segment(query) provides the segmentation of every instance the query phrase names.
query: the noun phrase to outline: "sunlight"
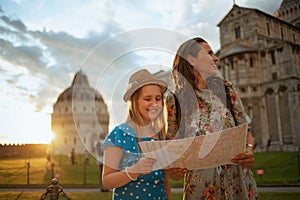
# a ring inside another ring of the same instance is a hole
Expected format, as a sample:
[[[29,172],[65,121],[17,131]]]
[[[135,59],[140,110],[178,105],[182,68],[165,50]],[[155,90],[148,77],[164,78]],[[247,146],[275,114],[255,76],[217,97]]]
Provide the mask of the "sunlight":
[[[52,139],[53,139],[54,135],[51,130],[51,119],[49,114],[47,115],[43,113],[33,112],[28,111],[24,112],[24,111],[15,112],[15,115],[12,116],[12,113],[7,110],[3,109],[0,118],[2,129],[6,131],[5,133],[3,132],[0,133],[0,143],[8,143],[13,144],[11,143],[17,144],[15,143],[24,144],[47,144],[51,143]],[[14,124],[15,125],[11,125],[13,120]]]

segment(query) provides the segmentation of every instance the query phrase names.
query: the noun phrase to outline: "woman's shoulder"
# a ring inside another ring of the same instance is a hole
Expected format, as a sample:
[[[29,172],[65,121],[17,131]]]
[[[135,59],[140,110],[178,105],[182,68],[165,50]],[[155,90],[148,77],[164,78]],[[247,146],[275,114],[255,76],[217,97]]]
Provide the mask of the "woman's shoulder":
[[[237,92],[235,87],[233,83],[230,81],[223,79],[224,84],[225,88],[226,86],[230,92],[231,96],[233,93],[234,96],[237,95]]]
[[[223,79],[223,82],[225,86],[229,87],[233,87],[233,83],[228,80]]]

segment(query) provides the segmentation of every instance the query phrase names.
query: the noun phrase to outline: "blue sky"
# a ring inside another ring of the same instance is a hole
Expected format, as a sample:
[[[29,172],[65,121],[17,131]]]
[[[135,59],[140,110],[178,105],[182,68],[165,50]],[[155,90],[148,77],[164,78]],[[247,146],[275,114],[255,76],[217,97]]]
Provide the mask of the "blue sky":
[[[141,0],[47,0],[0,0],[0,114],[0,143],[47,143],[52,139],[51,126],[51,119],[52,107],[60,93],[69,87],[75,73],[81,68],[88,76],[91,84],[101,93],[109,108],[111,127],[123,121],[124,116],[117,113],[125,113],[126,104],[121,100],[128,77],[137,68],[146,67],[153,71],[170,68],[174,52],[183,40],[196,36],[200,36],[206,39],[215,51],[220,48],[218,24],[233,6],[233,0],[155,0],[151,1]],[[236,4],[243,7],[255,8],[272,15],[275,10],[279,8],[281,0],[235,0]]]

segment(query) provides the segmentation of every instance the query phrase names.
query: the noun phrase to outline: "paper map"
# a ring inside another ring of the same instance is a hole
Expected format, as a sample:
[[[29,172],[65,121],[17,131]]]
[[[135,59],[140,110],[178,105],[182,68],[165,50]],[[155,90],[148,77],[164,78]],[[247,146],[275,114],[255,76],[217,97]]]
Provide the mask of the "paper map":
[[[154,169],[170,168],[177,167],[186,168],[190,170],[195,169],[211,168],[219,165],[232,164],[231,159],[236,155],[244,152],[245,148],[247,132],[247,124],[245,123],[239,126],[221,131],[205,135],[182,139],[140,142],[139,144],[142,151],[146,157],[156,158],[157,162],[153,165]]]

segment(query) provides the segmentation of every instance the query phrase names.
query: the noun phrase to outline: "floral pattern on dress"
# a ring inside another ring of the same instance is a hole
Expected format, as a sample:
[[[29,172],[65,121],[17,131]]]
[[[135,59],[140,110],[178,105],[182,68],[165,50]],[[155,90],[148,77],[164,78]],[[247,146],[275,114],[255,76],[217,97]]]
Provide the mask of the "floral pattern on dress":
[[[258,192],[256,182],[250,169],[243,169],[237,165],[231,164],[207,169],[190,170],[185,174],[184,181],[184,192],[183,199],[190,200],[210,200],[215,199],[220,200],[248,200],[258,199]],[[230,91],[232,109],[229,111],[219,98],[206,89],[195,91],[198,101],[199,106],[190,117],[186,117],[185,127],[183,133],[184,137],[192,137],[191,131],[196,133],[196,135],[201,135],[210,134],[216,131],[236,126],[235,124],[239,125],[246,122],[250,125],[251,121],[245,112],[241,101],[233,87],[229,87]],[[179,128],[176,116],[176,106],[174,96],[175,95],[171,94],[167,96],[168,122],[168,126],[167,139],[173,139],[177,137]],[[197,127],[194,126],[198,123]],[[198,130],[192,130],[196,128]]]

